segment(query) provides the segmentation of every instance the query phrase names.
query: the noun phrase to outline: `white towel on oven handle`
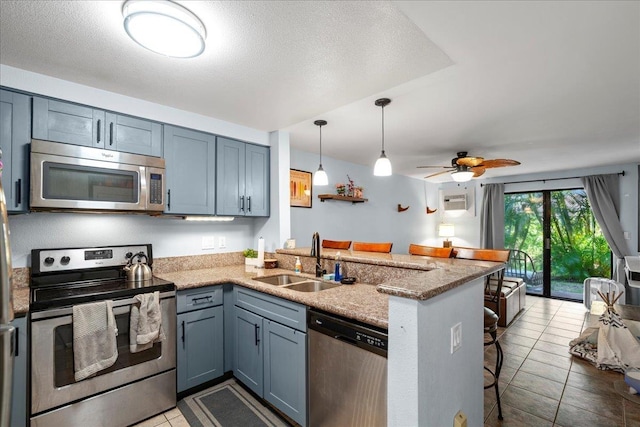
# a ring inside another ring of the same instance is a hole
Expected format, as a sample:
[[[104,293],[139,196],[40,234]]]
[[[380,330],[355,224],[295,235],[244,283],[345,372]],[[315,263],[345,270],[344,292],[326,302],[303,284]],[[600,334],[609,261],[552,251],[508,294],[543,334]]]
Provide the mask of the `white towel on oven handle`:
[[[106,300],[97,302],[73,306],[73,333],[74,373],[75,381],[79,381],[113,365],[118,357],[116,336],[117,332],[112,300]]]
[[[162,326],[162,317],[160,308],[159,293],[157,290],[156,292],[144,294],[139,294],[134,297],[135,303],[131,306],[129,340],[131,353],[143,351],[152,347],[153,343],[165,340],[165,335]]]

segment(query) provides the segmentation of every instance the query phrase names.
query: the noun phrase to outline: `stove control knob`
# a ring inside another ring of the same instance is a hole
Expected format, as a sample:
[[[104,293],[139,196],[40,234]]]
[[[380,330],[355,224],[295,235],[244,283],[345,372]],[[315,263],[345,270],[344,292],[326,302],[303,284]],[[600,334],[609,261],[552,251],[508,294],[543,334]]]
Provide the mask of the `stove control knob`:
[[[66,265],[69,264],[70,260],[70,257],[68,256],[63,256],[60,261],[62,265]]]
[[[44,264],[47,266],[51,266],[54,262],[54,258],[50,257],[46,257],[44,260]]]
[[[133,253],[131,252],[127,252],[125,255],[125,257],[127,260],[131,258],[133,255]]]

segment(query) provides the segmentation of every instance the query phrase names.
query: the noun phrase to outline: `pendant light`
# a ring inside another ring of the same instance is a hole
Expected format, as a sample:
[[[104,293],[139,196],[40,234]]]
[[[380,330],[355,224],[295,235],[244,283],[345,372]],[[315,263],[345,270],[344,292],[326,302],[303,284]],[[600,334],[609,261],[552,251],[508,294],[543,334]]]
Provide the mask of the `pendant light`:
[[[389,104],[391,100],[387,98],[382,98],[375,101],[375,106],[380,106],[382,111],[382,149],[380,157],[377,160],[374,167],[374,176],[388,176],[392,175],[392,166],[390,162],[385,153],[384,144],[384,107]]]
[[[205,50],[206,29],[199,18],[181,5],[168,0],[129,0],[124,3],[122,11],[124,19],[124,27],[126,32],[134,41],[147,49],[159,54],[175,58],[191,58],[199,55]]]
[[[322,120],[317,120],[313,123],[319,127],[320,135],[319,142],[320,140],[319,149],[320,147],[319,154],[319,167],[314,175],[313,180],[313,186],[324,186],[328,185],[328,177],[322,166],[322,132],[321,130],[322,126],[326,125],[328,121]]]

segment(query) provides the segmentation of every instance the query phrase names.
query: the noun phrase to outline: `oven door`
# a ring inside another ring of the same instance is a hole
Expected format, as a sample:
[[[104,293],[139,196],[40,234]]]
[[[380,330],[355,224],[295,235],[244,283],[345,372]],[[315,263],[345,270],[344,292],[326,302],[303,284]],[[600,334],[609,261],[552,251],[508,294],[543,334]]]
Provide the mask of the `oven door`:
[[[155,344],[151,349],[135,353],[129,353],[129,326],[130,308],[134,298],[113,301],[113,305],[118,331],[117,341],[118,357],[114,365],[86,379],[75,382],[74,375],[72,308],[57,309],[33,313],[31,327],[31,411],[32,415],[94,395],[176,368],[176,313],[175,292],[163,292],[161,298],[162,326],[166,336],[166,340]]]

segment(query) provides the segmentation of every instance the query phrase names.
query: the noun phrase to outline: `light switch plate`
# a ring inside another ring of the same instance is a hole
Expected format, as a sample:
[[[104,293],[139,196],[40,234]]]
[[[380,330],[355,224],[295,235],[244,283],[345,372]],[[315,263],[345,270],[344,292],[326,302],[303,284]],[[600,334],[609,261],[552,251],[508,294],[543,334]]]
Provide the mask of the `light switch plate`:
[[[453,353],[461,348],[462,330],[462,323],[458,323],[452,327],[451,330],[451,354],[454,354]]]
[[[203,250],[214,249],[215,247],[215,240],[214,236],[203,236],[202,239],[202,248]]]
[[[218,241],[219,245],[218,244],[219,248],[226,248],[226,237],[224,236],[220,236]]]

